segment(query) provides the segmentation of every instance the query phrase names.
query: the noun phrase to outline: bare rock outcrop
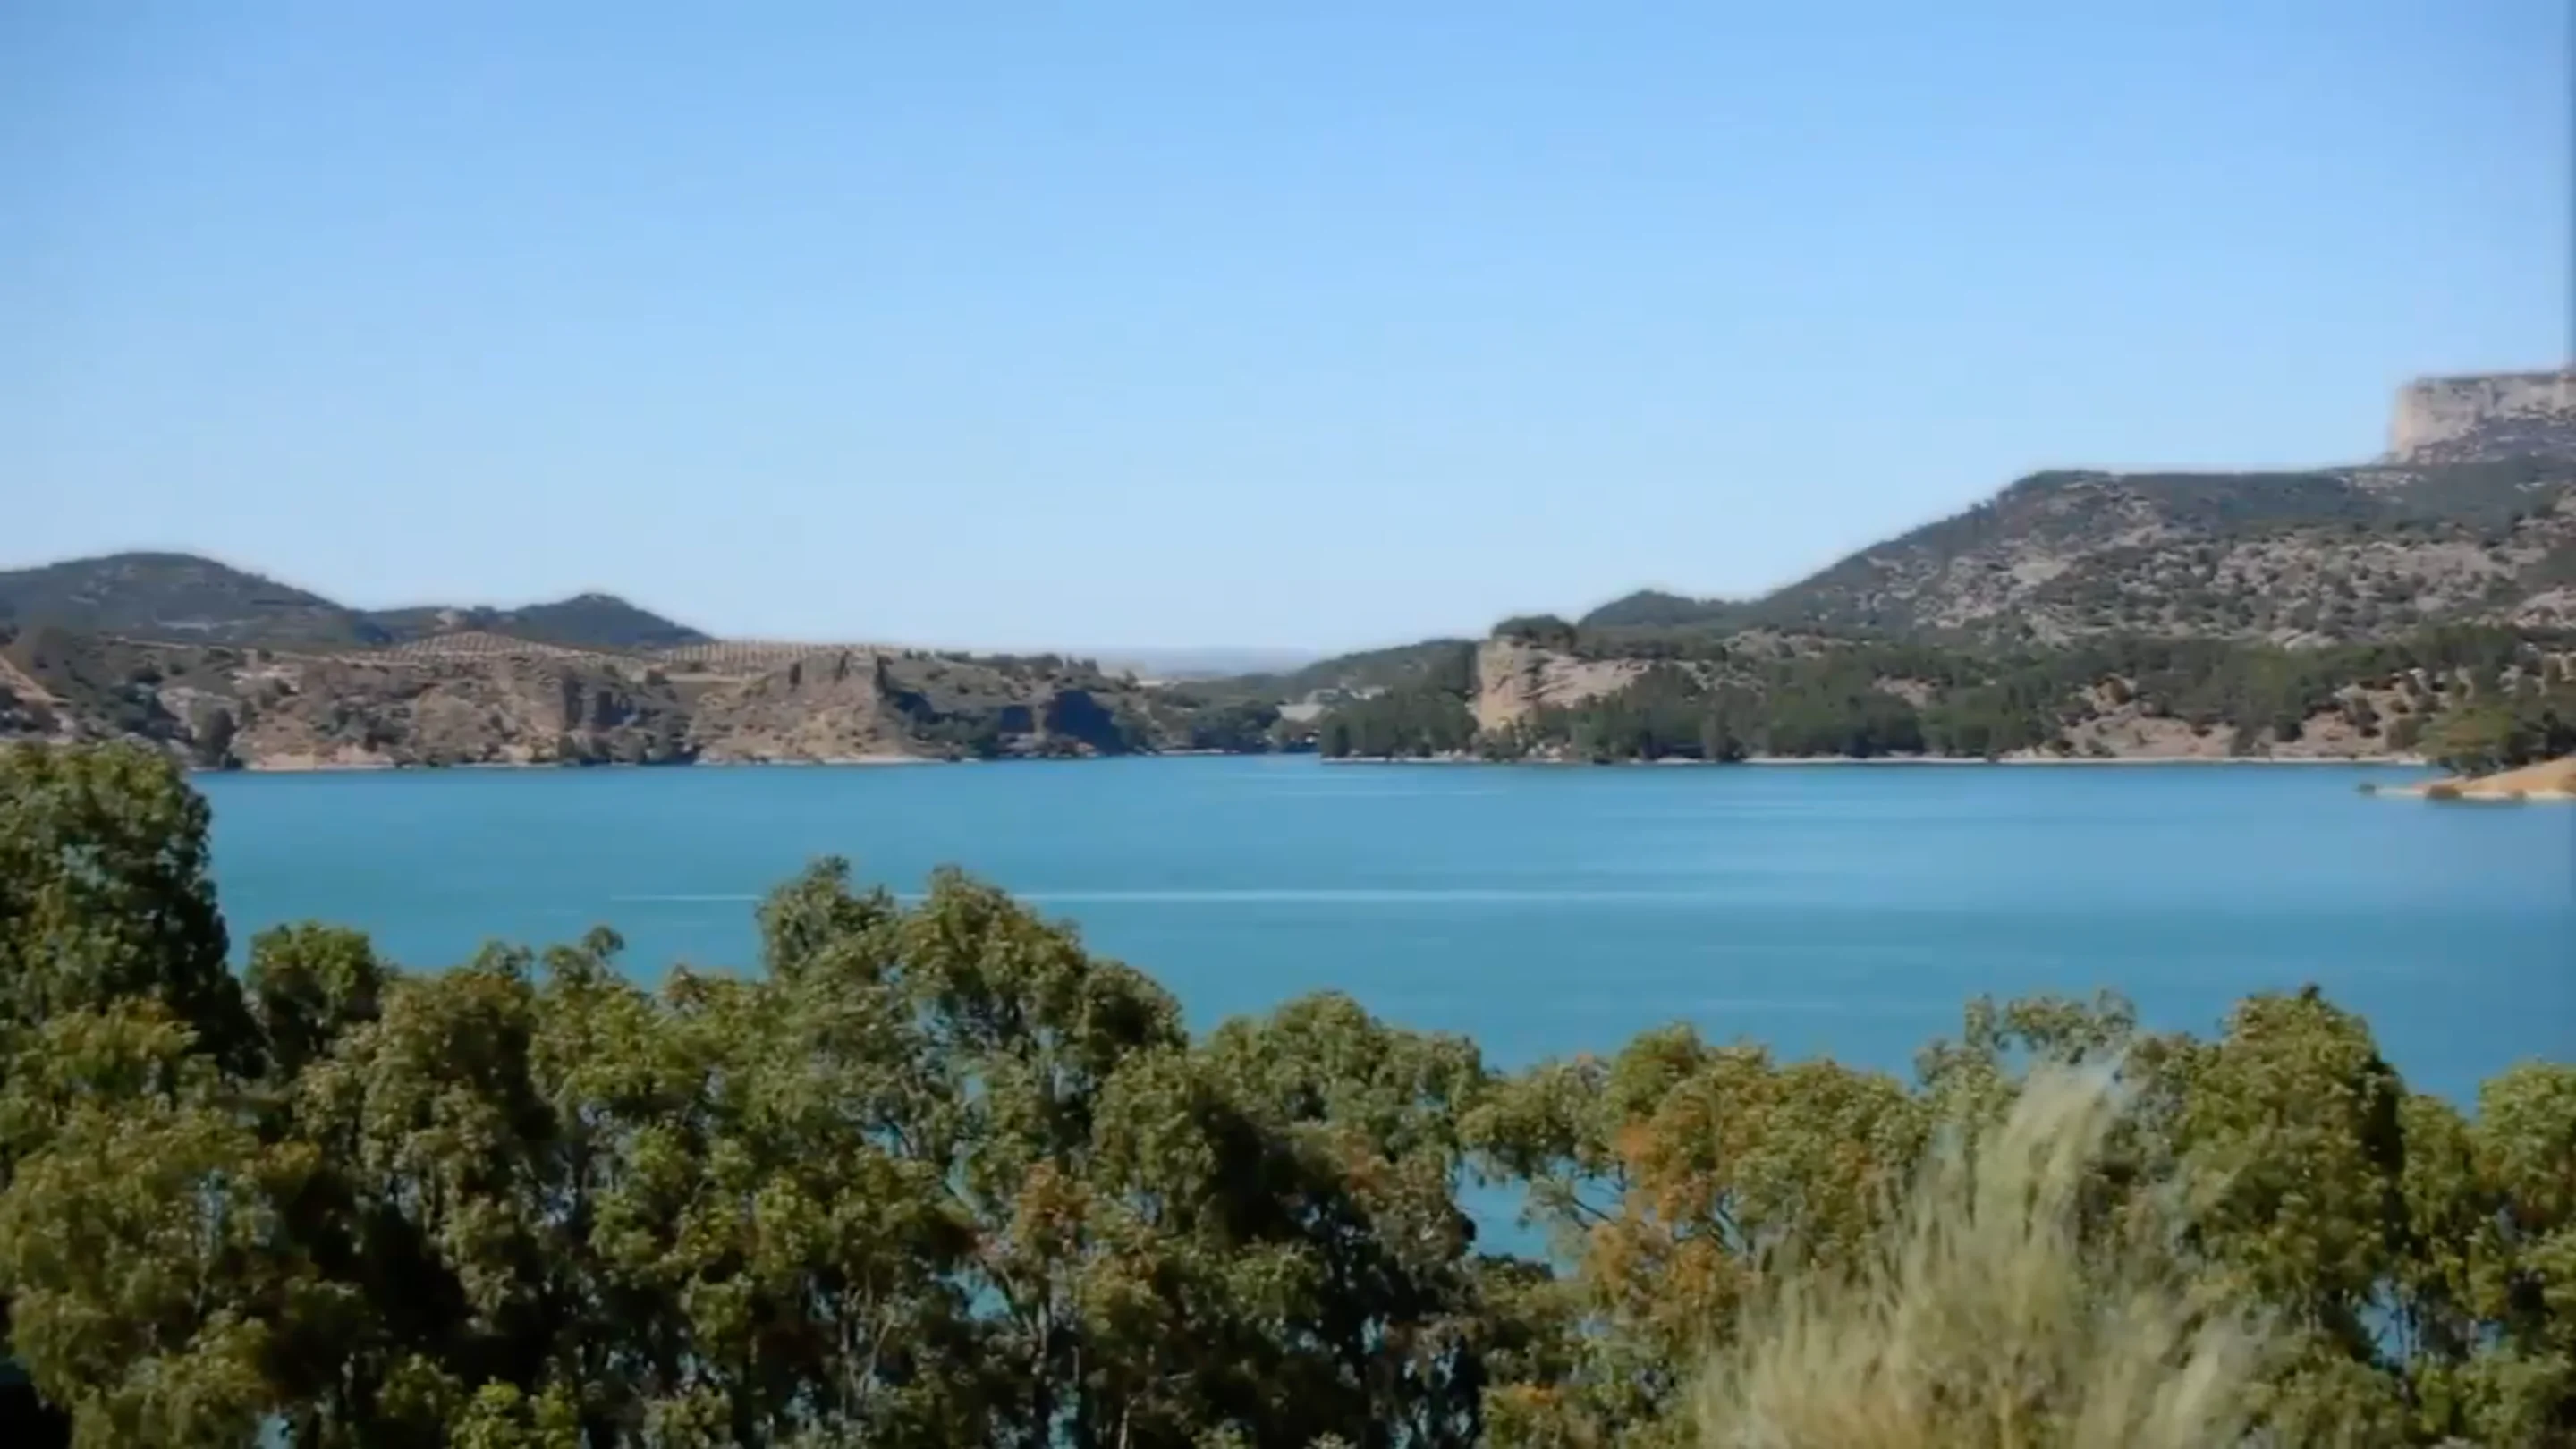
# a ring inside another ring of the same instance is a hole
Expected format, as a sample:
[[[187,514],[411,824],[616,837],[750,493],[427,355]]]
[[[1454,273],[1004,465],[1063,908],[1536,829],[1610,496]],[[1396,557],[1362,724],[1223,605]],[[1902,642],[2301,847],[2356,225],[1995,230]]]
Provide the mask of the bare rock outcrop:
[[[2521,456],[2576,457],[2576,371],[2468,375],[2419,379],[2400,390],[2390,432],[2393,461],[2410,463],[2471,462]]]
[[[744,762],[1115,754],[1159,748],[1188,736],[1189,708],[1060,656],[958,656],[854,646],[694,646],[644,655],[590,651],[472,632],[376,649],[319,653],[197,644],[141,642],[50,625],[22,633],[0,624],[0,739],[144,740],[200,766],[303,769],[429,765]]]
[[[899,723],[891,718],[877,654],[868,651],[846,650],[797,658],[745,680],[712,685],[697,700],[689,736],[699,759],[711,762],[825,761],[859,759],[906,753]]]
[[[1479,731],[1498,732],[1507,729],[1541,707],[1573,705],[1616,692],[1644,673],[1650,664],[1640,659],[1589,659],[1519,639],[1498,637],[1486,640],[1478,649],[1475,661],[1476,690],[1472,709]]]
[[[685,709],[675,689],[646,670],[603,661],[506,655],[482,658],[266,657],[245,663],[232,679],[208,678],[189,702],[189,737],[199,755],[216,755],[208,735],[225,732],[221,757],[203,761],[275,768],[419,764],[665,763],[687,758]]]

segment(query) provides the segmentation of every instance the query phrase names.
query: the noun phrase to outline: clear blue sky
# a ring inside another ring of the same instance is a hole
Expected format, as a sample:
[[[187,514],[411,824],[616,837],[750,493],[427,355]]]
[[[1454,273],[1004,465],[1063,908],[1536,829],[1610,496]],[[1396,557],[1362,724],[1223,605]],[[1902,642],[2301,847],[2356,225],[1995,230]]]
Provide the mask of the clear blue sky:
[[[2560,0],[1884,5],[1369,3],[1019,6],[21,2],[0,8],[0,565],[129,546],[198,549],[358,603],[513,602],[602,587],[724,634],[1005,646],[1355,645],[1482,628],[1506,612],[1579,609],[1642,584],[1730,594],[1771,586],[2044,466],[2269,466],[2355,459],[2382,447],[2391,392],[2411,373],[2557,365],[2569,344],[2569,25]]]

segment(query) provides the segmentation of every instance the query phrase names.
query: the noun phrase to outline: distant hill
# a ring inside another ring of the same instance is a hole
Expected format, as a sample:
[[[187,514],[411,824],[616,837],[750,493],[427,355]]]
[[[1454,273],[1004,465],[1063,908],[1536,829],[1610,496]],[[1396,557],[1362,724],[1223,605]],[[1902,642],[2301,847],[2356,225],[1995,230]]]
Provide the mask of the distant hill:
[[[988,754],[1278,748],[1660,757],[1671,752],[2180,754],[2405,752],[2445,719],[2502,719],[2541,739],[2576,712],[2576,375],[2548,373],[2426,380],[2402,394],[2385,461],[2301,471],[2228,473],[2041,472],[1756,599],[1707,599],[1647,589],[1568,622],[1547,614],[1502,621],[1487,640],[1439,639],[1311,661],[1247,651],[1113,650],[1103,666],[1063,656],[985,657],[863,646],[724,642],[605,593],[516,608],[449,605],[365,612],[207,558],[135,552],[0,573],[0,734],[140,734],[202,758],[356,760],[833,758],[868,753]],[[305,656],[250,662],[243,645]]]
[[[1584,627],[1598,629],[1638,628],[1651,629],[1714,627],[1736,622],[1748,609],[1744,601],[1714,598],[1699,599],[1649,588],[1600,606],[1576,621]]]
[[[365,617],[397,642],[470,631],[499,634],[567,647],[628,651],[647,651],[714,642],[713,637],[606,593],[584,593],[562,601],[511,608],[426,606],[369,612]]]
[[[1607,759],[1902,754],[2192,758],[2457,753],[2482,730],[2508,741],[2507,755],[2557,747],[2576,711],[2576,375],[2505,374],[2425,380],[2402,394],[2386,461],[2305,471],[2183,474],[2064,470],[2030,475],[1960,513],[1902,532],[1760,598],[1697,598],[1653,588],[1604,604],[1572,623],[1546,614],[1501,621],[1468,663],[1337,701],[1313,722],[1322,753]],[[1314,677],[1264,681],[1288,698]]]
[[[1577,621],[1588,632],[1757,629],[2046,642],[2117,633],[2319,641],[2379,638],[2440,622],[2576,623],[2576,456],[2364,467],[2296,473],[2200,474],[2041,473],[2016,482],[1988,501],[1857,552],[1812,576],[1754,600],[1697,600],[1650,590],[1606,604]]]
[[[27,627],[50,625],[138,640],[287,648],[382,646],[452,634],[489,633],[577,649],[635,652],[709,643],[712,637],[602,592],[509,609],[440,605],[367,612],[208,558],[178,553],[133,552],[64,561],[0,574],[0,621]]]
[[[1754,599],[1701,599],[1650,589],[1605,604],[1576,621],[1588,634],[1725,633],[1756,629],[2045,643],[2112,634],[2263,639],[2287,643],[2385,638],[2430,624],[2464,622],[2553,627],[2576,621],[2576,372],[2421,378],[2401,391],[2391,418],[2392,454],[2379,463],[2291,472],[2134,473],[2064,470],[2029,475],[1975,506],[1862,549],[1809,577]]]
[[[1111,673],[1131,672],[1142,678],[1175,680],[1216,678],[1262,672],[1279,672],[1301,667],[1318,657],[1313,651],[1271,648],[1214,646],[1203,648],[1174,647],[1166,648],[1076,649],[1063,652],[1096,660]]]
[[[1286,670],[1256,672],[1192,682],[1189,689],[1215,697],[1255,697],[1295,702],[1319,695],[1358,694],[1437,683],[1442,687],[1462,687],[1471,674],[1476,645],[1472,640],[1443,638],[1331,657]]]
[[[318,768],[397,765],[659,763],[1103,755],[1152,751],[1271,748],[1281,711],[1256,701],[1215,701],[1150,687],[1064,655],[972,655],[857,644],[789,644],[719,640],[603,592],[517,608],[439,605],[365,612],[202,557],[151,553],[84,559],[0,574],[0,739],[141,740],[203,767]]]
[[[362,614],[319,596],[207,558],[178,553],[128,552],[0,572],[0,620],[28,626],[46,624],[139,638],[251,645],[294,643],[361,645],[389,642],[389,634]]]

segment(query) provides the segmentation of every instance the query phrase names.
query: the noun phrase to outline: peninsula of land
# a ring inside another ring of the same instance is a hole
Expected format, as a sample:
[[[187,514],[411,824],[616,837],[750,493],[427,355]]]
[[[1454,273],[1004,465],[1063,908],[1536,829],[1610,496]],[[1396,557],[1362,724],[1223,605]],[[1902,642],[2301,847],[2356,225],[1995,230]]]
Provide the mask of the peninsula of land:
[[[2576,755],[2460,779],[2430,781],[2391,792],[2419,798],[2482,801],[2576,801]]]

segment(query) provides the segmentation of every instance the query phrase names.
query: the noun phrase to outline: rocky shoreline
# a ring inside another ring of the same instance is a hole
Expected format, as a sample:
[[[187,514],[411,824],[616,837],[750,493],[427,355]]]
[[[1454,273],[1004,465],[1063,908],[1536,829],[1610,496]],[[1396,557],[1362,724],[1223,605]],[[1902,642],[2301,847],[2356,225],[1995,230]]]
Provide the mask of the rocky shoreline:
[[[954,758],[1057,757],[1151,752],[1192,746],[1189,711],[1130,680],[1060,657],[957,656],[848,646],[731,646],[663,655],[584,652],[488,635],[453,635],[422,646],[331,653],[137,641],[49,627],[0,636],[0,737],[75,742],[127,738],[154,745],[192,768],[304,773],[356,769],[768,763],[886,763]]]
[[[910,754],[882,754],[846,757],[758,759],[744,758],[643,761],[499,760],[447,761],[260,759],[225,765],[189,764],[190,774],[355,774],[397,771],[484,771],[507,772],[545,770],[618,769],[837,768],[978,763],[972,759],[953,761]]]
[[[2478,776],[2441,779],[2376,793],[2399,797],[2443,801],[2520,803],[2528,801],[2576,802],[2576,756]]]
[[[1324,761],[1336,765],[1477,765],[1510,768],[1703,768],[1835,766],[1897,767],[2266,766],[2355,766],[2398,769],[2432,768],[2421,756],[2385,754],[2349,755],[2175,755],[2087,756],[2020,754],[1993,758],[1925,755],[1854,756],[1753,756],[1731,762],[1672,757],[1655,760],[1599,761],[1563,758],[1496,759],[1465,751],[1425,756],[1344,756]]]
[[[1494,759],[1470,753],[1451,753],[1429,756],[1353,756],[1322,759],[1325,765],[1418,765],[1553,769],[1558,768],[1911,767],[2099,767],[2232,766],[2295,767],[2335,766],[2419,770],[2432,768],[2422,757],[2403,755],[2354,755],[2210,756],[2154,755],[2097,757],[2019,754],[1992,759],[1951,756],[1758,756],[1724,763],[1682,758],[1601,762],[1560,758]],[[579,769],[867,768],[1114,758],[1100,755],[1021,756],[1000,760],[886,753],[869,755],[799,758],[676,759],[651,762],[538,760],[435,761],[266,759],[221,766],[191,765],[192,774],[325,774],[444,770],[497,771]],[[1145,752],[1115,758],[1261,757],[1307,753],[1189,749]],[[2419,786],[2395,793],[2422,793]]]

